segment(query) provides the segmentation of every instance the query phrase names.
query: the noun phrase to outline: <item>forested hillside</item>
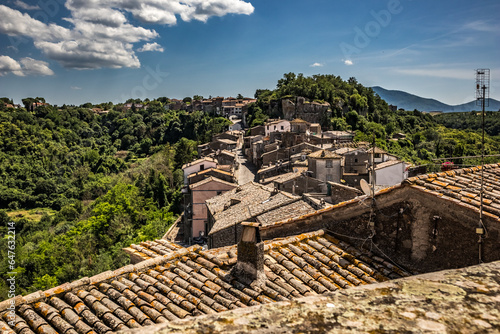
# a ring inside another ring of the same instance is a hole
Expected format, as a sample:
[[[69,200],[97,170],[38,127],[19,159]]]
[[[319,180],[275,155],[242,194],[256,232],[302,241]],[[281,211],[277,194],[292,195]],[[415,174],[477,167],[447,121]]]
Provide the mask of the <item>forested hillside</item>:
[[[455,129],[468,130],[474,130],[478,131],[482,129],[482,117],[481,112],[474,111],[469,113],[459,112],[434,115],[435,120],[446,127]],[[496,136],[500,135],[500,112],[487,111],[485,114],[485,132],[491,136]]]
[[[120,267],[128,262],[128,257],[120,249],[133,243],[161,237],[180,211],[180,189],[182,182],[181,166],[195,157],[197,141],[208,141],[212,134],[223,131],[228,123],[226,119],[198,112],[166,111],[160,101],[151,101],[147,111],[130,110],[125,112],[111,110],[107,114],[97,115],[86,106],[57,108],[50,106],[40,106],[32,111],[4,107],[0,112],[0,210],[0,235],[4,236],[0,241],[0,299],[6,298],[5,276],[8,271],[7,240],[7,222],[13,220],[16,224],[16,265],[18,294],[48,288],[85,276]]]

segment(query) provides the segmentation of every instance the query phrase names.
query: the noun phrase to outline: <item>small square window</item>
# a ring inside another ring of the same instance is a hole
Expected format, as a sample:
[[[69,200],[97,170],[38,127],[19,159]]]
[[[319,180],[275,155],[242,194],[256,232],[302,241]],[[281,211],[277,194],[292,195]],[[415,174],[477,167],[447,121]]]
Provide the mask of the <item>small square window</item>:
[[[333,166],[333,161],[331,160],[326,160],[326,168],[332,168]]]

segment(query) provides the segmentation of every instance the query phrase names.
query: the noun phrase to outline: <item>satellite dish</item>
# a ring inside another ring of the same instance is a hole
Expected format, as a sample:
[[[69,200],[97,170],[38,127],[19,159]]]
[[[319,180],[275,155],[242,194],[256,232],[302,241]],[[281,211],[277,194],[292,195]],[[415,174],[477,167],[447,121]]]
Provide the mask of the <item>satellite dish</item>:
[[[361,179],[360,181],[360,185],[363,192],[368,196],[373,197],[373,193],[371,188],[367,181],[365,179]]]

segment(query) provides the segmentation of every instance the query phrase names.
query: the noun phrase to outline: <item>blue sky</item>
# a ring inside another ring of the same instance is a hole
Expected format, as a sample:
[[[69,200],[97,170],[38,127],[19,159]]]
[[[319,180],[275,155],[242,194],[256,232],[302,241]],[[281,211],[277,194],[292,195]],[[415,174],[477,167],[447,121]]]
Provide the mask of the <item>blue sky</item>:
[[[62,105],[107,102],[122,102],[129,98],[153,98],[163,96],[179,98],[196,95],[252,96],[257,88],[273,88],[284,73],[333,74],[346,79],[353,76],[366,86],[377,86],[405,91],[451,104],[460,104],[474,99],[474,69],[491,68],[491,97],[500,99],[500,2],[496,0],[451,0],[437,1],[417,0],[352,1],[330,0],[99,0],[4,0],[0,9],[0,96],[12,97],[19,104],[24,97],[44,96],[49,103]]]

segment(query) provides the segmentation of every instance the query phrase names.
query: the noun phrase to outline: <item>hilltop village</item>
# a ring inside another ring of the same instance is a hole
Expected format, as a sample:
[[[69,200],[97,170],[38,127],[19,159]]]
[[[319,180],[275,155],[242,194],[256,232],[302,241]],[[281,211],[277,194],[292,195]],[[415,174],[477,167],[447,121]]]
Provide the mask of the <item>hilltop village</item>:
[[[429,173],[378,147],[375,141],[356,140],[355,130],[333,130],[324,124],[333,114],[350,112],[347,106],[288,96],[267,104],[269,115],[279,108],[281,117],[268,119],[250,128],[248,118],[258,99],[219,97],[189,101],[171,100],[162,110],[209,113],[228,120],[223,131],[211,134],[209,141],[196,147],[196,156],[180,165],[180,215],[162,237],[128,245],[123,250],[130,258],[129,265],[0,302],[0,330],[4,333],[106,333],[124,331],[131,333],[220,332],[293,330],[294,323],[303,332],[330,330],[335,332],[404,331],[472,332],[493,331],[500,327],[498,272],[500,265],[500,164],[448,169]],[[117,106],[112,112],[101,107],[88,108],[96,115],[147,111],[150,105],[132,102]],[[269,317],[286,320],[279,326],[268,322]],[[405,139],[405,134],[394,132],[391,140]],[[368,106],[359,108],[357,114],[368,115]],[[156,189],[146,189],[165,203],[169,200],[155,195]]]
[[[232,120],[231,130],[213,136],[210,142],[198,146],[198,159],[183,165],[183,213],[162,239],[131,245],[124,250],[130,255],[131,265],[44,291],[0,303],[0,327],[3,333],[103,333],[144,327],[143,334],[156,332],[146,326],[163,323],[167,333],[173,320],[188,333],[194,325],[203,327],[203,321],[212,321],[224,332],[254,329],[244,320],[240,326],[225,326],[200,316],[255,306],[254,313],[222,313],[227,317],[264,320],[267,309],[264,305],[306,297],[315,304],[330,308],[326,293],[403,278],[410,287],[417,284],[433,289],[433,279],[423,277],[418,282],[412,279],[415,274],[470,266],[482,262],[500,260],[499,238],[500,234],[500,164],[486,165],[484,171],[477,167],[415,176],[409,175],[409,164],[367,142],[353,142],[354,134],[348,131],[323,131],[318,122],[321,114],[331,112],[324,104],[307,105],[300,97],[295,104],[288,100],[283,102],[287,118],[268,121],[245,131],[244,101],[219,98],[197,104],[203,108],[213,108]],[[406,310],[404,318],[386,324],[385,329],[435,329],[457,328],[471,332],[499,326],[498,303],[487,293],[499,294],[499,287],[486,278],[480,283],[474,283],[484,296],[476,305],[487,305],[481,315],[472,311],[455,315],[451,312],[417,314],[413,309],[424,306],[401,291],[392,298]],[[373,311],[358,315],[356,323],[340,313],[322,315],[322,321],[301,322],[302,329],[335,328],[339,331],[354,329],[363,331],[373,328],[373,323],[385,322]],[[472,280],[470,272],[449,272],[459,278],[445,282],[440,289],[459,289],[460,280]],[[385,293],[383,286],[365,291],[365,298],[382,307]],[[478,226],[479,194],[477,187],[482,177],[485,182],[483,225]],[[274,317],[283,317],[290,313],[301,320],[303,311],[290,307],[274,308]],[[425,308],[441,312],[440,308],[454,309],[454,304],[434,304]],[[500,268],[497,261],[492,267],[482,267],[483,275],[489,276]],[[311,314],[320,312],[317,306],[306,310]],[[479,230],[487,227],[487,239]],[[349,306],[350,298],[341,302]],[[474,294],[466,289],[463,294]]]

